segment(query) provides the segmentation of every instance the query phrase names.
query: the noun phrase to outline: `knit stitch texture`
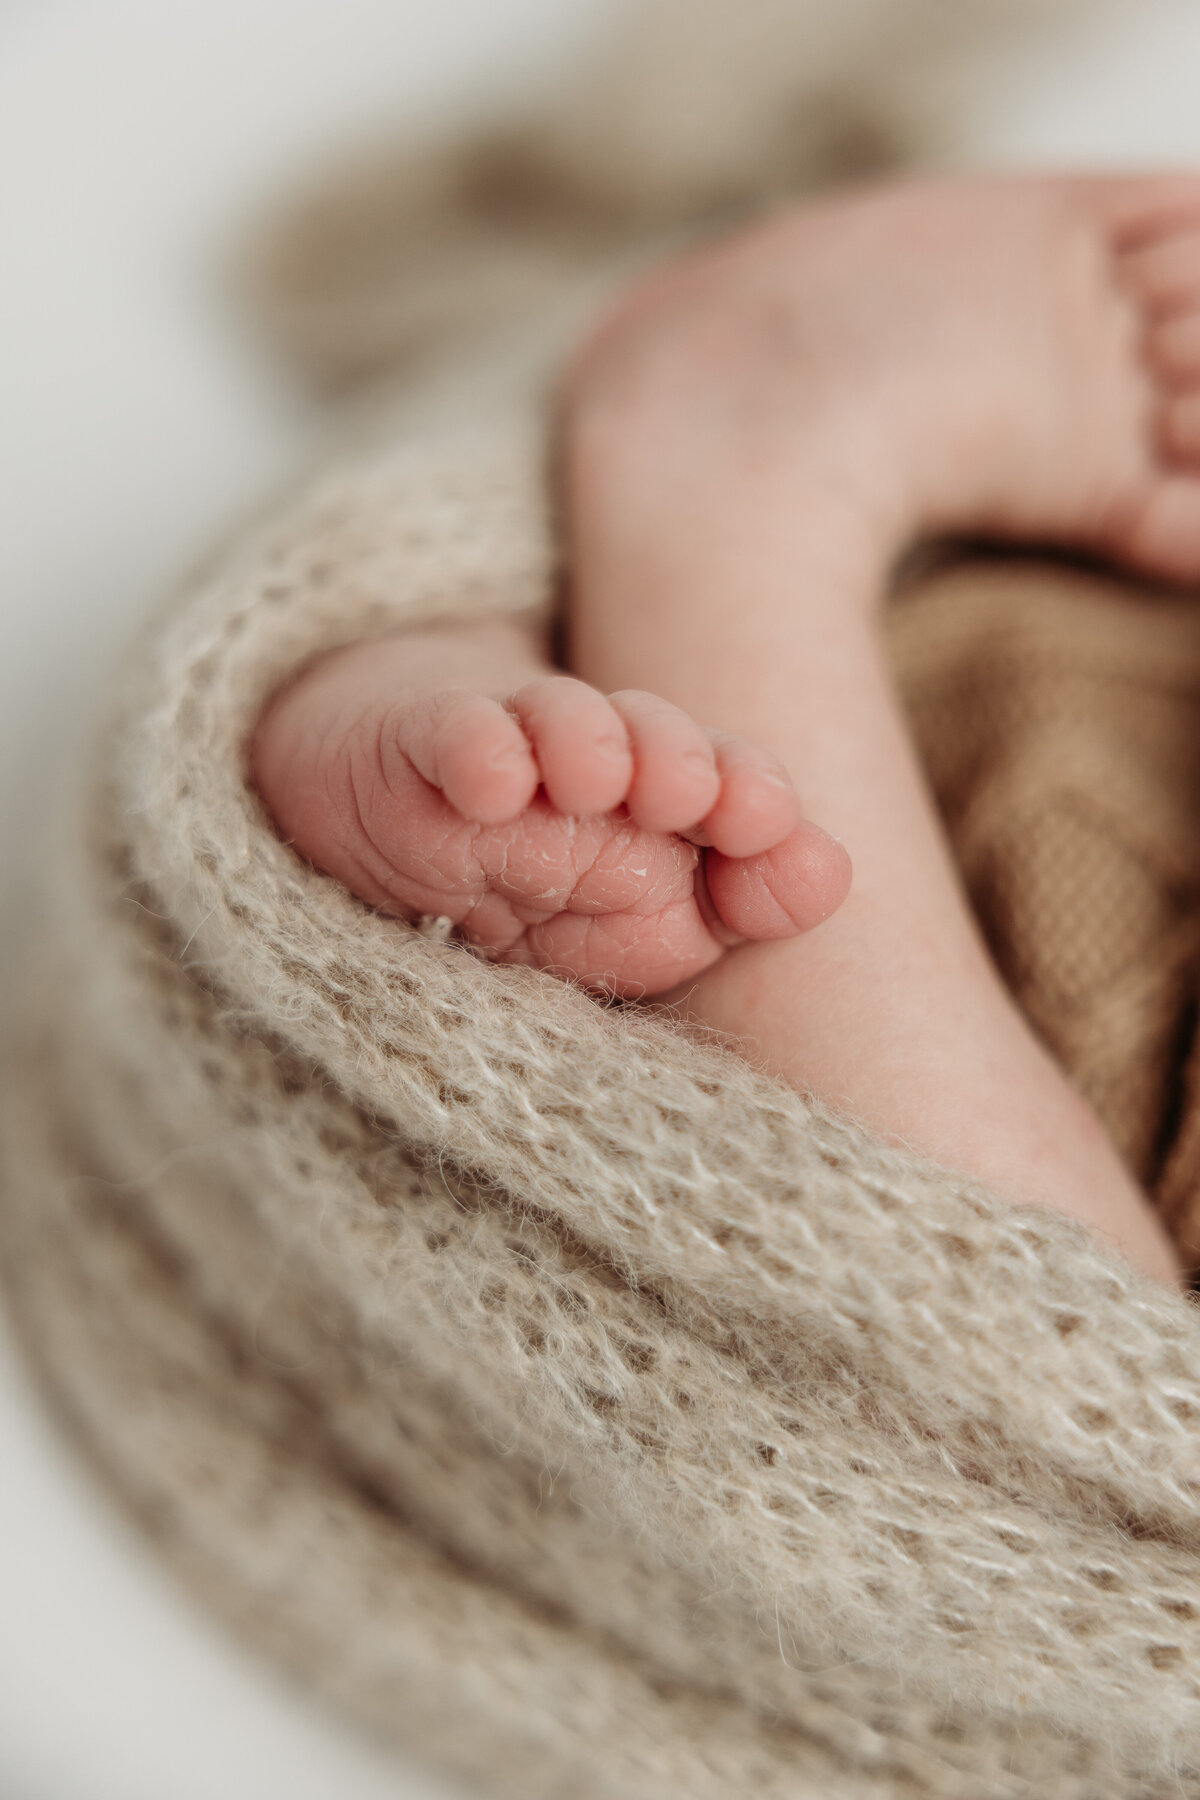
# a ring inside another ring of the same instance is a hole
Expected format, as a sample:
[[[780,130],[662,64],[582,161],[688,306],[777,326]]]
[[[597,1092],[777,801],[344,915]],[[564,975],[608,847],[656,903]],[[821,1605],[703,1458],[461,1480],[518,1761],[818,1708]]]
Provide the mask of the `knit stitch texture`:
[[[246,740],[269,692],[331,645],[433,619],[549,608],[558,575],[547,491],[546,382],[575,300],[522,339],[407,394],[201,574],[141,647],[53,869],[23,1028],[5,1077],[0,1260],[16,1320],[59,1412],[196,1590],[248,1637],[369,1726],[504,1795],[601,1800],[1151,1800],[1200,1792],[1200,1332],[1193,1307],[1135,1273],[1064,1217],[1005,1204],[972,1183],[893,1150],[650,1009],[601,1005],[545,974],[488,966],[457,945],[373,914],[280,843],[245,778]],[[892,643],[916,731],[976,904],[1017,995],[1094,1100],[1185,1246],[1197,1244],[1197,1118],[1186,1064],[1196,963],[1200,629],[1184,604],[1093,576],[995,561],[928,572],[896,603]]]
[[[278,842],[244,778],[244,743],[264,697],[284,674],[327,645],[409,621],[545,602],[553,579],[537,407],[518,393],[483,418],[473,405],[429,409],[318,477],[282,517],[252,535],[150,640],[65,871],[34,1021],[9,1090],[4,1250],[18,1315],[75,1427],[193,1580],[250,1633],[363,1718],[513,1795],[1168,1795],[1199,1757],[1200,1334],[1192,1309],[1103,1253],[1080,1228],[913,1161],[639,1008],[604,1008],[547,975],[495,967],[370,912]]]

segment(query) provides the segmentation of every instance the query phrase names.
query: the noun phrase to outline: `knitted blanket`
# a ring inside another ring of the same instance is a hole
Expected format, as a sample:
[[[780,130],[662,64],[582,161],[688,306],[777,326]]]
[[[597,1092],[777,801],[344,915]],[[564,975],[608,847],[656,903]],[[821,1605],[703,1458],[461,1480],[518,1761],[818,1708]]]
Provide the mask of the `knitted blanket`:
[[[94,763],[49,890],[19,1051],[6,1070],[0,1257],[17,1322],[64,1419],[197,1591],[272,1655],[370,1726],[505,1795],[654,1800],[916,1800],[1126,1800],[1200,1792],[1200,1329],[1191,1306],[1139,1276],[1063,1217],[1004,1204],[972,1183],[884,1146],[649,1007],[603,1006],[547,975],[489,966],[456,945],[375,915],[280,844],[245,779],[245,742],[266,694],[324,647],[432,618],[549,607],[557,573],[545,474],[549,329],[536,354],[510,345],[396,403],[203,572],[143,645]],[[1200,1240],[1200,1118],[1189,1066],[1200,897],[1200,618],[1186,601],[1063,567],[989,558],[926,570],[899,596],[890,619],[896,665],[968,885],[1016,994],[1093,1099],[1190,1254]]]

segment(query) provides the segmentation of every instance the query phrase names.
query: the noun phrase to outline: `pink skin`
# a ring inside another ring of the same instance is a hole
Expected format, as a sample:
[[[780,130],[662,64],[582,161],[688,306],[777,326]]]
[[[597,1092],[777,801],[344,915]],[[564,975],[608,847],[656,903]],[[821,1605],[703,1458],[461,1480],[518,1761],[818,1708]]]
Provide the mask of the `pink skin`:
[[[515,627],[493,624],[467,633],[452,628],[346,647],[319,662],[275,698],[259,726],[252,752],[254,777],[282,832],[303,855],[385,913],[448,918],[468,943],[494,959],[542,967],[622,998],[655,994],[710,967],[733,944],[811,930],[839,906],[850,884],[849,860],[841,845],[803,818],[792,783],[776,759],[736,734],[702,731],[684,712],[653,695],[630,689],[607,697],[572,677],[541,672],[532,638]],[[466,679],[528,675],[506,693],[447,683],[456,673]]]
[[[948,180],[861,190],[775,216],[642,282],[582,349],[565,383],[563,496],[574,576],[569,612],[571,667],[601,685],[639,684],[728,729],[749,732],[780,756],[818,817],[853,846],[855,885],[840,911],[812,936],[741,947],[668,998],[784,1081],[854,1115],[881,1136],[982,1179],[1000,1194],[1065,1210],[1165,1282],[1179,1279],[1167,1237],[1093,1117],[1010,1002],[966,905],[892,686],[877,620],[895,558],[917,538],[947,530],[1087,546],[1171,580],[1200,581],[1200,179],[1168,178]]]
[[[1200,180],[953,180],[878,188],[781,213],[642,282],[581,352],[563,387],[563,498],[572,554],[569,663],[593,686],[555,674],[533,635],[514,625],[465,625],[348,647],[312,665],[269,704],[252,743],[252,775],[283,836],[367,903],[403,917],[445,916],[485,955],[538,966],[627,998],[665,994],[690,1018],[726,1034],[762,1067],[858,1117],[880,1135],[982,1179],[1002,1194],[1067,1210],[1166,1282],[1179,1274],[1165,1236],[1092,1117],[1012,1007],[966,907],[890,684],[876,620],[894,558],[918,536],[959,531],[1085,545],[1171,580],[1200,580]],[[803,818],[792,785],[856,851],[854,888],[842,846]]]

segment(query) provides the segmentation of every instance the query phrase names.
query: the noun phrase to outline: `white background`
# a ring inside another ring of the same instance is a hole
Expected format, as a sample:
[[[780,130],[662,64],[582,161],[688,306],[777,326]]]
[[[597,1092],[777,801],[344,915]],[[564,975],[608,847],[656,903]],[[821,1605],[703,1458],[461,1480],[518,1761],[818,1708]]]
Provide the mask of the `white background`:
[[[219,279],[224,253],[253,209],[344,140],[405,119],[416,123],[510,85],[552,62],[614,4],[609,0],[0,0],[0,840],[6,910],[20,892],[37,827],[122,636],[222,522],[279,480],[317,422],[240,324]],[[450,1790],[348,1733],[199,1618],[93,1488],[43,1417],[0,1330],[0,1800],[424,1800]],[[977,160],[1074,163],[1200,162],[1200,0],[1147,0],[999,70],[972,130]]]

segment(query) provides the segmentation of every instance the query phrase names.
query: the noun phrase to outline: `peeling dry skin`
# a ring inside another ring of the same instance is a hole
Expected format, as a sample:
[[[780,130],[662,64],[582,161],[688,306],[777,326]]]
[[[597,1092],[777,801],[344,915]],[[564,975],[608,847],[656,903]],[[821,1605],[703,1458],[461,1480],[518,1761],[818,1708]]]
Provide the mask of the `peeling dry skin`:
[[[494,827],[449,818],[441,794],[398,758],[388,772],[388,797],[395,807],[381,807],[373,787],[383,778],[376,767],[350,771],[357,815],[365,821],[397,819],[404,827],[380,843],[376,831],[366,833],[380,857],[372,876],[381,909],[408,917],[434,913],[449,917],[473,946],[520,961],[542,952],[567,962],[569,938],[548,942],[545,928],[559,915],[576,916],[568,930],[577,936],[590,930],[590,915],[619,915],[609,921],[611,951],[621,954],[623,933],[634,946],[646,920],[663,913],[662,931],[678,941],[664,953],[665,966],[689,953],[708,961],[718,954],[691,895],[699,851],[682,840],[640,830],[625,814],[578,819],[559,813],[540,792],[518,820]]]
[[[704,731],[677,708],[641,691],[604,695],[537,662],[537,635],[491,625],[473,634],[460,627],[342,647],[281,687],[254,733],[251,762],[255,781],[282,834],[296,850],[382,912],[411,921],[446,917],[470,947],[493,959],[545,969],[624,999],[664,992],[713,964],[733,942],[809,930],[838,906],[849,883],[849,862],[843,847],[801,815],[795,791],[775,759],[735,734]],[[519,685],[503,700],[489,697],[515,675]]]
[[[1200,1800],[1200,1326],[1197,1314],[1060,1214],[1018,1206],[884,1142],[645,1008],[596,1006],[570,984],[466,954],[396,920],[388,837],[367,826],[386,781],[364,767],[357,833],[342,848],[362,904],[279,837],[247,781],[246,750],[264,702],[297,670],[352,638],[549,608],[558,569],[545,477],[544,382],[488,387],[475,368],[434,408],[390,420],[374,447],[348,451],[197,583],[144,647],[46,907],[25,1038],[0,1087],[0,1264],[25,1341],[64,1420],[177,1569],[242,1634],[367,1726],[514,1800]],[[924,760],[988,939],[1019,1002],[1100,1114],[1187,1259],[1200,1260],[1200,1069],[1193,1046],[1200,911],[1200,623],[1194,606],[1063,569],[967,564],[908,594],[889,631]],[[515,142],[514,177],[573,167],[562,208],[603,257],[652,177],[657,228],[847,166],[838,147],[890,123],[871,98],[945,39],[945,0],[840,7],[670,0],[659,41],[634,45],[641,130],[616,79],[568,91]],[[314,363],[354,372],[496,312],[496,234],[469,203],[491,147],[456,147],[393,172],[347,232],[366,249],[361,309],[328,292],[328,237],[279,275]],[[468,917],[484,834],[447,835],[444,815],[412,880],[446,917],[442,849],[453,844]],[[606,932],[609,915],[565,912],[530,926],[527,894],[495,896],[522,930]],[[543,896],[592,878],[573,826],[562,834],[568,877],[526,870]],[[551,284],[535,230],[513,312]],[[663,919],[623,914],[624,942],[584,946],[593,970]],[[789,906],[802,891],[803,856],[756,885]],[[704,855],[713,891],[737,864]],[[506,840],[496,870],[521,870]]]

